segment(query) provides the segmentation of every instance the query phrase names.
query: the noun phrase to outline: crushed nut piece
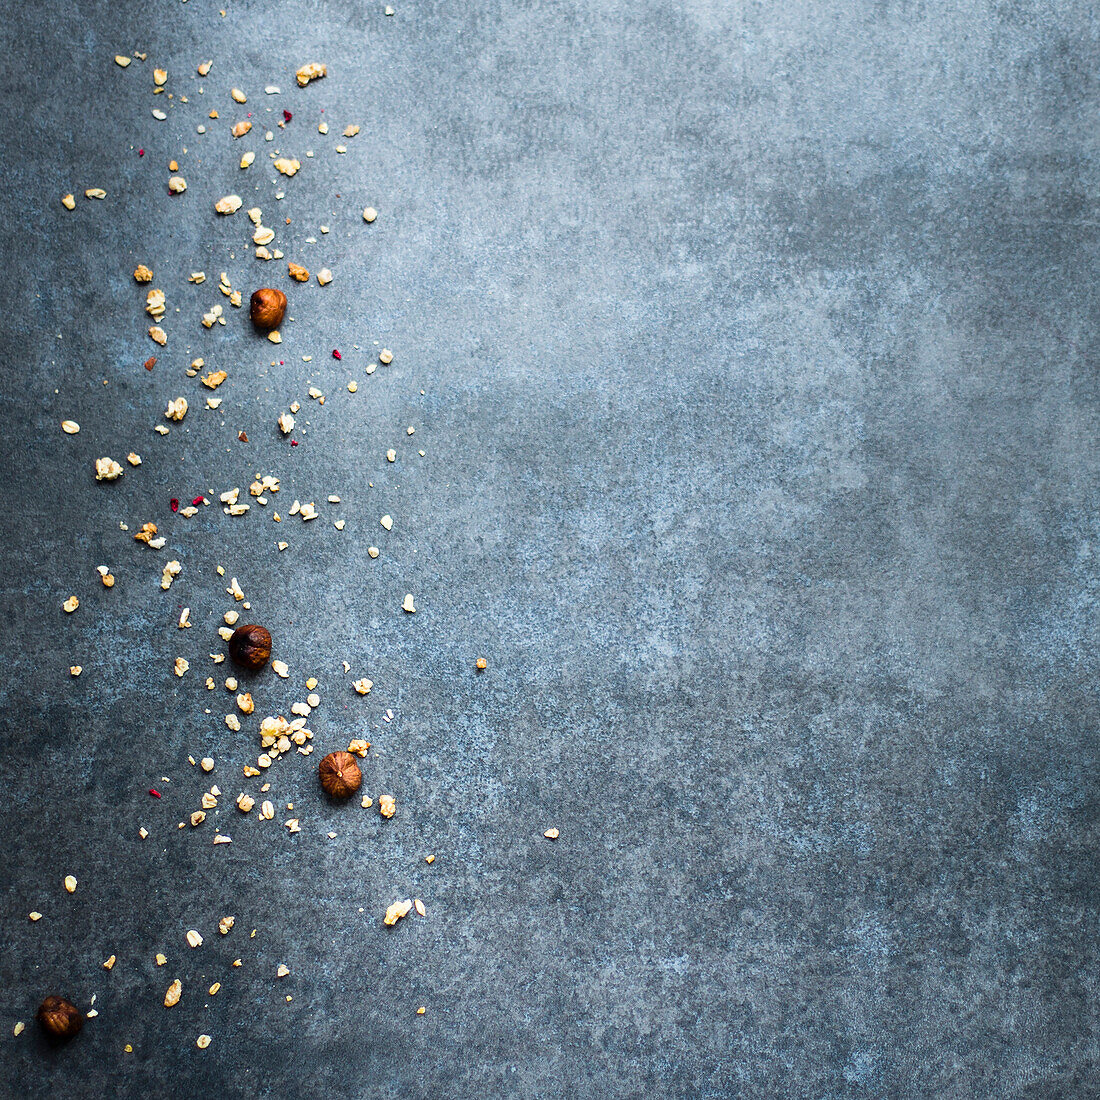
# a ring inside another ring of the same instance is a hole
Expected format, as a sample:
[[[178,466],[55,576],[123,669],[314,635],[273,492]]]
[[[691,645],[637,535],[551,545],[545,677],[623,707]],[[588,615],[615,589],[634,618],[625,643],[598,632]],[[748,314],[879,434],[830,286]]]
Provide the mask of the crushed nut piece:
[[[203,937],[197,930],[191,929],[186,934],[186,940],[191,948],[196,948],[203,943]]]
[[[174,664],[174,672],[176,676],[181,678],[189,668],[189,663],[184,657],[176,657]]]
[[[411,899],[404,899],[406,900],[396,902],[389,906],[384,917],[384,924],[388,926],[392,926],[396,924],[398,920],[406,916],[412,908],[413,904]]]
[[[239,196],[230,194],[220,199],[215,203],[215,209],[217,213],[224,215],[229,215],[235,213],[243,205],[243,201]]]
[[[106,480],[111,481],[115,480],[123,474],[123,469],[121,465],[109,457],[103,457],[95,460],[95,466],[96,472],[95,479],[98,481]]]
[[[384,794],[379,796],[379,810],[382,816],[388,819],[394,816],[396,808],[396,803],[395,796]]]
[[[144,264],[139,264],[133,273],[135,281],[142,284],[151,282],[153,277],[153,271]]]
[[[67,875],[64,879],[64,887],[67,892],[71,894],[75,893],[77,886],[77,881],[75,877],[71,875]]]
[[[72,613],[79,608],[80,604],[79,599],[74,595],[67,598],[63,603],[63,610],[67,613]]]
[[[310,277],[310,273],[304,266],[288,261],[288,270],[290,277],[300,282],[307,282]]]
[[[327,68],[324,64],[313,62],[305,65],[296,71],[296,77],[299,86],[304,87],[311,81],[325,77],[327,74]]]

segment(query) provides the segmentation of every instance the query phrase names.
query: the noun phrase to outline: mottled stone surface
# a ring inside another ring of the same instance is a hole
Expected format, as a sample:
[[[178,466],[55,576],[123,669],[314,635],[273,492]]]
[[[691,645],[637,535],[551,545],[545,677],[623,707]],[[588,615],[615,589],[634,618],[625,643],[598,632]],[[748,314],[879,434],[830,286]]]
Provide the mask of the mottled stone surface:
[[[1096,1096],[1098,1075],[1097,657],[1099,25],[1091,3],[415,2],[261,2],[42,2],[5,11],[0,219],[5,481],[0,779],[5,796],[0,1003],[2,1086],[11,1097],[533,1097],[1080,1098]],[[313,673],[323,702],[309,720],[324,751],[367,736],[363,792],[397,795],[395,818],[320,797],[313,758],[288,757],[270,770],[276,821],[242,820],[231,804],[257,751],[257,717],[287,711]],[[222,721],[233,704],[209,660],[235,575],[293,675],[248,680],[258,711],[236,735]],[[230,191],[261,207],[288,258],[335,273],[331,286],[300,286],[251,257],[245,212],[219,219],[212,203]],[[282,347],[267,345],[216,290],[221,270],[245,293],[267,281],[291,296]],[[100,1012],[66,1049],[12,1031],[52,991]],[[241,517],[223,516],[215,496],[260,471],[283,479],[279,497]],[[137,262],[167,294],[166,349],[148,341]],[[216,413],[184,369],[194,355],[229,373]],[[143,456],[117,483],[94,483],[94,458]],[[178,830],[212,780],[225,793],[202,827]],[[151,431],[168,400],[184,395],[192,410],[164,439]],[[386,906],[421,896],[429,914],[382,927]],[[149,520],[169,539],[158,554],[118,529]],[[274,425],[291,400],[303,402],[294,449]],[[297,498],[317,503],[320,519],[271,521]],[[216,503],[187,521],[168,508],[205,491]],[[325,61],[328,78],[299,90],[294,69]],[[273,151],[302,160],[294,180],[271,171]],[[206,333],[198,315],[220,301],[229,324]],[[269,145],[262,135],[285,107],[295,118]],[[254,132],[233,142],[227,128],[251,110]],[[369,378],[364,369],[383,344],[396,358]],[[217,757],[211,777],[187,765],[187,754]],[[168,559],[183,565],[169,593],[158,582]],[[153,67],[169,69],[167,92],[153,100]],[[172,156],[189,189],[167,194]],[[113,54],[148,52],[123,71]],[[161,1007],[176,976],[182,1001]]]

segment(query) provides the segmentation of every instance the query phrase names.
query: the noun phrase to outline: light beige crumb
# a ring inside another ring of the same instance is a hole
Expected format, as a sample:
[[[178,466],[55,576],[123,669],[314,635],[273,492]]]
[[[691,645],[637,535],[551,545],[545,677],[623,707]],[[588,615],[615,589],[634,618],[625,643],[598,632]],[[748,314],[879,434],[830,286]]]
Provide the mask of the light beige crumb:
[[[407,593],[402,604],[402,609],[408,613],[415,613],[416,609],[414,605],[414,598],[411,593]]]
[[[62,197],[61,201],[63,206],[70,211],[75,209],[76,203],[74,195],[69,193]]]
[[[105,456],[95,460],[95,479],[98,481],[110,481],[117,480],[123,473],[123,467],[117,462],[109,457]]]
[[[560,834],[558,828],[551,828],[544,831],[543,836],[548,839],[554,840],[558,839]]]
[[[384,918],[384,924],[388,926],[393,926],[411,910],[413,904],[410,898],[391,904],[387,909]]]
[[[182,991],[182,982],[177,978],[169,985],[164,998],[164,1003],[165,1007],[173,1007],[179,1002]],[[159,960],[163,957],[158,955],[158,965],[163,965]]]
[[[417,898],[414,901],[414,907],[419,916],[426,916],[426,908],[421,899]]]
[[[129,56],[118,54],[120,55],[115,55],[114,61],[119,67],[126,68],[131,64],[132,60]]]
[[[79,677],[83,671],[82,666],[78,665],[72,665],[69,670],[72,677]]]
[[[298,69],[296,73],[296,79],[299,86],[304,87],[314,80],[324,78],[327,74],[327,68],[324,64],[315,62],[310,62]]]
[[[80,600],[74,595],[72,595],[63,602],[63,610],[67,613],[73,613],[80,607]]]
[[[200,1034],[196,1040],[196,1046],[200,1049],[206,1049],[211,1044],[211,1036],[207,1034]]]
[[[394,796],[385,794],[379,796],[379,811],[382,816],[388,819],[394,816],[396,808],[396,801]]]

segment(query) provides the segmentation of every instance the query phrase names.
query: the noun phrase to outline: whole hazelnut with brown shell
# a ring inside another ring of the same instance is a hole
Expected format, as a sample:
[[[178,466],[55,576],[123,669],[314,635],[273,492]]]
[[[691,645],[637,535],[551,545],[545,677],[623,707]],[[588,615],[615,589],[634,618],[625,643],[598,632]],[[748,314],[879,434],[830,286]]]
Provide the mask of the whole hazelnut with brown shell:
[[[319,774],[322,787],[332,797],[347,798],[358,789],[361,783],[361,772],[350,753],[343,751],[329,753],[319,764]]]
[[[250,300],[250,315],[253,325],[262,330],[274,330],[281,324],[287,307],[287,297],[281,290],[270,288],[260,288],[252,293]]]
[[[257,624],[247,624],[236,627],[228,642],[229,654],[234,663],[252,671],[258,671],[270,660],[272,639],[268,630]]]

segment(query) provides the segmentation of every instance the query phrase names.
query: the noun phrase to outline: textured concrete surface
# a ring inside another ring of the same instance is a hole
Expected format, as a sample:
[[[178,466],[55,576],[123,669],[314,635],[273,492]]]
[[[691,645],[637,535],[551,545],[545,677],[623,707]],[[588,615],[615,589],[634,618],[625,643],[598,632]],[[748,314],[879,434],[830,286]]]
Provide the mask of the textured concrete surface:
[[[0,1039],[5,1096],[1094,1098],[1098,1079],[1097,653],[1097,229],[1100,24],[1091,3],[415,2],[264,2],[44,3],[5,10],[0,214],[5,484],[0,779],[5,794]],[[369,736],[364,791],[397,795],[396,818],[320,800],[312,759],[286,758],[270,771],[277,821],[241,820],[231,804],[258,749],[255,717],[230,734],[228,694],[203,690],[227,597],[216,566],[239,578],[293,676],[250,681],[260,714],[284,712],[314,673],[324,702],[309,720],[321,748]],[[214,334],[198,326],[223,270],[244,291],[271,280],[293,298],[280,350],[259,341],[236,310]],[[289,257],[334,269],[333,285],[297,288],[249,255],[245,214],[218,220],[211,203],[230,190],[262,206]],[[64,1050],[12,1028],[55,990],[100,1012]],[[276,503],[232,519],[213,506],[185,521],[167,503],[246,484],[257,470],[283,479]],[[150,262],[168,298],[168,348],[153,348],[131,270]],[[177,829],[210,781],[186,762],[210,752],[224,797],[203,827]],[[183,369],[195,354],[230,372],[217,413]],[[113,486],[92,481],[92,459],[135,450],[145,461]],[[166,400],[185,394],[193,411],[163,439],[151,431]],[[429,917],[380,926],[388,903],[422,896]],[[152,519],[169,539],[157,554],[118,529]],[[274,417],[300,399],[300,447],[279,438]],[[296,497],[319,502],[319,521],[271,523]],[[308,59],[328,63],[328,79],[301,92],[291,72]],[[293,181],[264,167],[272,147],[304,161]],[[190,103],[151,96],[154,65]],[[376,683],[366,700],[351,693],[342,661]],[[285,106],[295,117],[268,147],[260,133]],[[164,190],[174,155],[190,187],[176,199]],[[225,131],[249,109],[257,131],[237,143]],[[184,566],[170,593],[157,584],[167,558]],[[394,348],[393,366],[364,374],[379,346]],[[172,977],[185,983],[179,1006],[160,1006]],[[108,592],[93,572],[103,562],[119,577]],[[201,97],[194,66],[215,60]],[[148,52],[123,72],[113,54]],[[336,155],[340,129],[363,126]]]

